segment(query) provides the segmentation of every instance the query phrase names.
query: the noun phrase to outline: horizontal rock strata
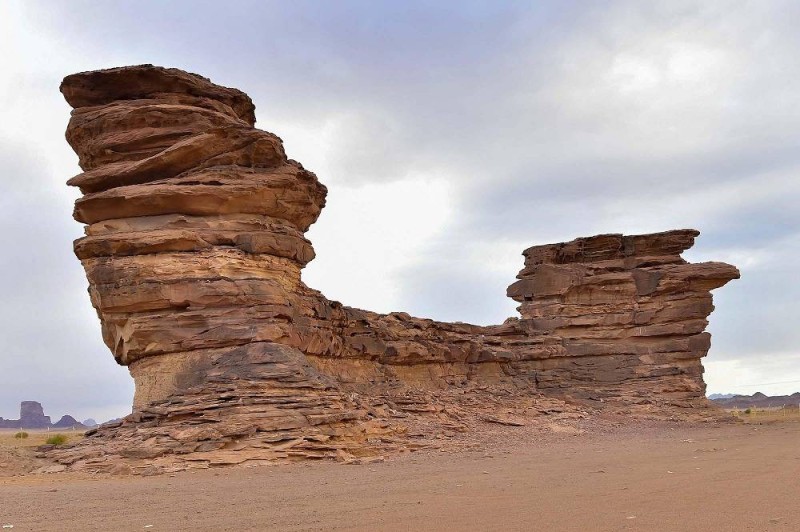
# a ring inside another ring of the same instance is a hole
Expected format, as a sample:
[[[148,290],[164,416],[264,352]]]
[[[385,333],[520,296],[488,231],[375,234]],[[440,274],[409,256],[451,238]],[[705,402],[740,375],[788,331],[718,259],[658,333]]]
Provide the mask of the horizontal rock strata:
[[[541,389],[562,390],[569,394],[635,402],[655,397],[687,402],[705,395],[701,361],[710,348],[710,335],[706,332],[707,318],[714,308],[710,291],[740,276],[735,267],[722,263],[688,264],[679,254],[693,245],[698,232],[693,230],[677,230],[658,234],[627,236],[616,234],[577,239],[568,243],[532,247],[524,252],[525,266],[508,290],[508,295],[520,302],[521,326],[529,335],[557,336],[564,349],[561,359],[545,365],[537,374],[537,386]]]
[[[345,459],[418,446],[424,437],[462,429],[475,420],[499,419],[496,412],[576,412],[608,403],[622,408],[704,406],[701,358],[708,350],[707,317],[713,309],[710,291],[739,276],[735,268],[721,263],[689,264],[680,257],[699,233],[689,230],[637,236],[605,235],[525,250],[525,266],[507,294],[521,303],[520,316],[495,327],[436,322],[399,313],[384,315],[346,307],[305,286],[300,271],[315,255],[304,234],[323,209],[327,191],[314,174],[286,156],[279,137],[254,128],[254,105],[244,93],[179,70],[144,65],[68,75],[60,89],[74,110],[66,133],[84,171],[68,182],[84,194],[75,204],[74,218],[86,225],[85,236],[74,243],[89,280],[91,300],[101,321],[103,338],[118,363],[128,367],[137,385],[133,413],[121,422],[95,430],[82,445],[55,453],[65,465],[93,469],[158,467],[164,468],[286,458],[338,457]]]

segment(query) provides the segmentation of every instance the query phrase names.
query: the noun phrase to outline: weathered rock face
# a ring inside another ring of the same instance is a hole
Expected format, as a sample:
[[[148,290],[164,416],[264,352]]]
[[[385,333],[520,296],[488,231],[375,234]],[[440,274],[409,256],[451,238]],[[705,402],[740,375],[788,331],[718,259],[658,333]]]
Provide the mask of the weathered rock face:
[[[710,347],[705,320],[713,308],[709,291],[738,276],[735,267],[716,263],[690,265],[679,257],[698,233],[690,230],[639,236],[606,235],[526,250],[526,264],[508,295],[521,302],[521,318],[492,327],[434,322],[398,313],[383,315],[341,306],[302,284],[300,271],[315,255],[304,234],[325,205],[326,188],[298,163],[287,158],[279,137],[254,128],[254,106],[245,94],[182,71],[145,65],[69,75],[60,88],[74,110],[66,133],[84,171],[68,181],[85,194],[76,203],[74,217],[88,226],[74,248],[89,278],[91,300],[101,319],[103,338],[117,361],[128,367],[136,382],[134,413],[118,426],[101,429],[95,437],[107,447],[93,460],[83,447],[62,460],[95,467],[114,452],[131,459],[184,456],[207,464],[278,457],[356,454],[374,440],[397,442],[411,422],[401,425],[387,421],[410,411],[442,427],[467,395],[470,415],[482,416],[496,404],[487,398],[502,396],[520,408],[529,399],[548,405],[542,393],[572,401],[600,399],[621,404],[686,405],[703,403],[702,358]],[[113,442],[126,441],[124,451]]]

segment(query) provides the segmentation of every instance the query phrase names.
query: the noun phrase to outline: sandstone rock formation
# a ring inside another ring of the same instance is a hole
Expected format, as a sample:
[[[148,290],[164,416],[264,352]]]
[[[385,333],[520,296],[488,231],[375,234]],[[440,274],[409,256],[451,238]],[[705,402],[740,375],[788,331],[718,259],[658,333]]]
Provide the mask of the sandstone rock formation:
[[[305,286],[300,271],[315,255],[304,234],[325,206],[326,188],[298,162],[288,159],[278,136],[254,128],[254,105],[244,93],[179,70],[144,65],[70,75],[60,88],[74,110],[66,133],[84,171],[68,182],[84,194],[75,204],[75,219],[88,225],[74,248],[89,278],[91,299],[101,321],[103,338],[117,361],[128,367],[136,383],[133,414],[118,423],[101,427],[82,445],[60,453],[59,460],[74,467],[109,468],[111,455],[137,469],[137,459],[147,458],[152,467],[228,463],[286,457],[350,457],[412,446],[411,440],[437,430],[461,430],[474,419],[514,424],[507,414],[590,408],[592,404],[655,408],[705,406],[701,359],[710,347],[705,320],[713,308],[709,291],[739,276],[734,267],[720,263],[688,264],[680,256],[699,233],[689,230],[637,236],[605,235],[526,250],[525,267],[507,294],[520,302],[521,318],[487,327],[414,318],[401,312],[384,315],[346,307]]]
[[[707,318],[714,308],[710,291],[740,276],[736,268],[724,263],[687,264],[679,255],[692,246],[699,231],[679,230],[659,234],[628,236],[617,234],[580,238],[568,243],[532,247],[524,252],[526,266],[518,275],[519,280],[508,288],[508,295],[520,302],[521,326],[529,335],[557,336],[563,349],[561,357],[545,364],[537,373],[537,386],[542,389],[568,390],[573,395],[623,400],[627,402],[649,401],[653,397],[682,402],[705,396],[701,359],[710,349],[710,334],[706,332]]]
[[[58,428],[86,428],[82,424],[78,422],[71,416],[67,415],[63,416],[58,422],[52,424],[50,416],[45,415],[42,405],[35,401],[23,401],[20,405],[20,418],[15,420],[6,420],[0,417],[0,428],[10,429],[14,428],[19,429],[35,429]]]

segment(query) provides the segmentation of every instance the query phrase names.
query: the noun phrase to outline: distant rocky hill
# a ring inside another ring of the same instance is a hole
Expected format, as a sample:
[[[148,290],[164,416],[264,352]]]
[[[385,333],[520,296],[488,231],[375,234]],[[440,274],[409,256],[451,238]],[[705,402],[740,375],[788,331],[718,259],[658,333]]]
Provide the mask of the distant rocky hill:
[[[737,394],[722,394],[716,393],[708,396],[708,399],[713,400],[726,399],[734,397]]]
[[[63,428],[84,427],[84,425],[73,417],[69,415],[64,415],[59,421],[52,425],[52,427],[57,428]]]
[[[53,424],[50,417],[45,415],[41,404],[35,401],[22,401],[20,407],[20,418],[15,420],[7,420],[0,417],[0,429],[4,428],[17,429],[39,429],[52,428],[67,429],[75,428],[82,429],[87,427],[71,416],[67,415],[63,416],[59,421]]]
[[[768,396],[760,392],[757,392],[750,396],[745,395],[721,396],[710,396],[709,398],[716,404],[724,408],[770,408],[786,406],[796,406],[800,405],[800,391],[790,395],[776,396]]]

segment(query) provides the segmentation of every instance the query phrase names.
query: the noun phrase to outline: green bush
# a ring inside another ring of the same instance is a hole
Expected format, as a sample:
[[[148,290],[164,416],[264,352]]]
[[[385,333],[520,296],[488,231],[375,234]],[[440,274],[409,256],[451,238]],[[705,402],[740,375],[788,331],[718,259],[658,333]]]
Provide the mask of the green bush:
[[[14,437],[17,439],[23,439],[28,438],[29,434],[28,433],[24,431],[20,431],[20,432],[15,433]]]
[[[67,436],[60,434],[56,434],[51,436],[46,440],[46,444],[51,445],[61,445],[67,442]]]
[[[750,408],[748,408],[743,412],[746,414],[751,414],[752,412]]]

